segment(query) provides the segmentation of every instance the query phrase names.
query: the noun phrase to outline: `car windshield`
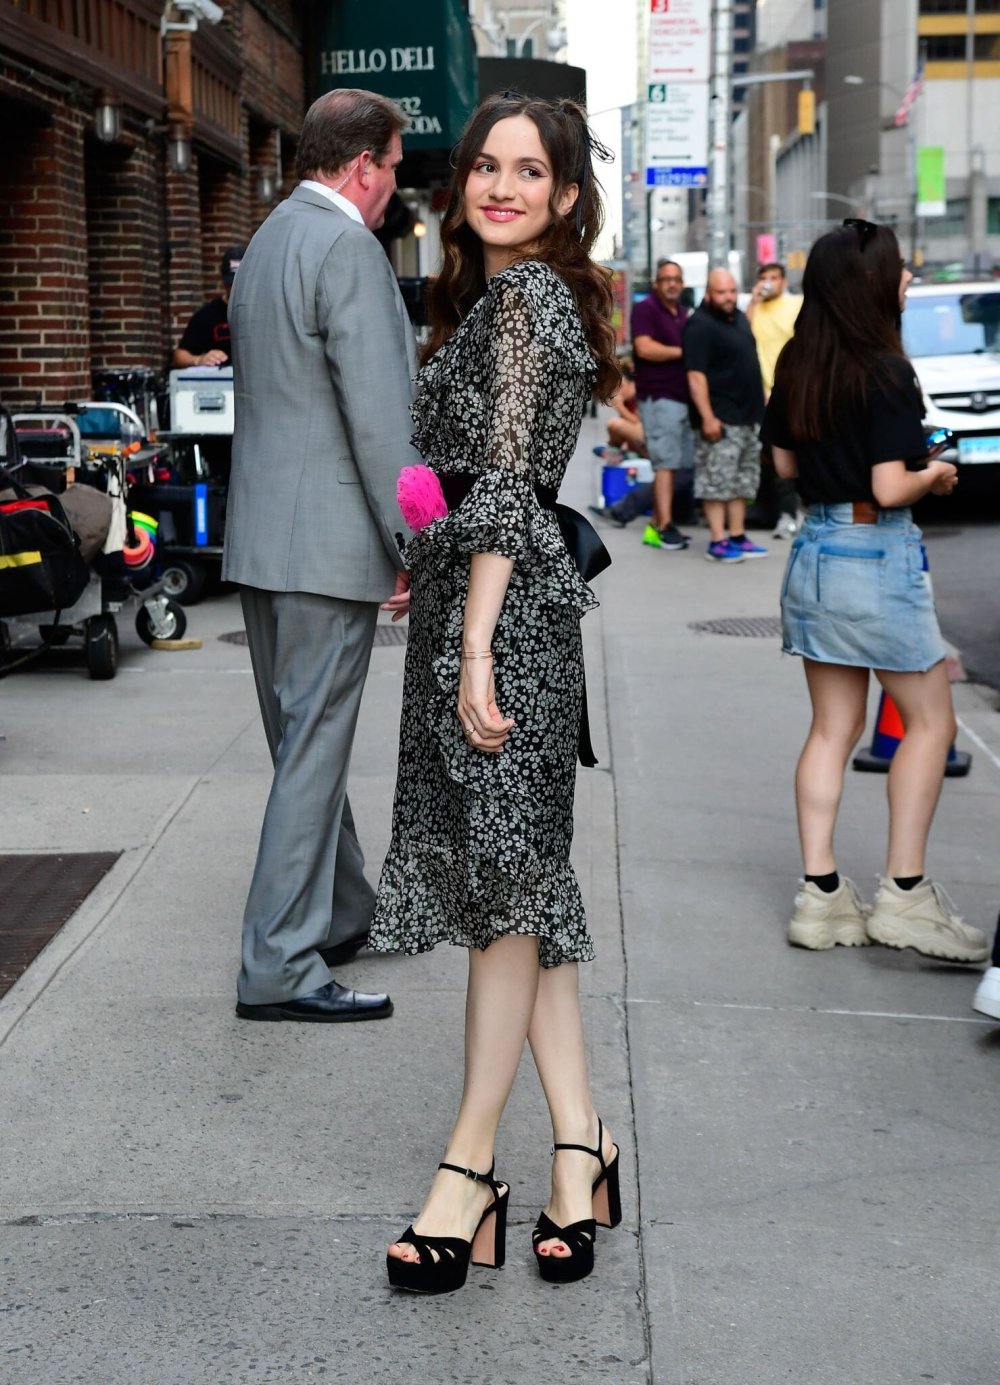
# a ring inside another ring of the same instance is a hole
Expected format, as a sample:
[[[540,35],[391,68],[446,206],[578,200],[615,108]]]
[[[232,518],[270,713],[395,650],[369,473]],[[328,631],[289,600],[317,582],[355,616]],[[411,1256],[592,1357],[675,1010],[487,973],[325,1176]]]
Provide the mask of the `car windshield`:
[[[911,358],[945,355],[957,355],[1000,350],[1000,292],[986,291],[965,294],[944,292],[940,294],[914,297],[907,301],[902,321],[904,348]]]

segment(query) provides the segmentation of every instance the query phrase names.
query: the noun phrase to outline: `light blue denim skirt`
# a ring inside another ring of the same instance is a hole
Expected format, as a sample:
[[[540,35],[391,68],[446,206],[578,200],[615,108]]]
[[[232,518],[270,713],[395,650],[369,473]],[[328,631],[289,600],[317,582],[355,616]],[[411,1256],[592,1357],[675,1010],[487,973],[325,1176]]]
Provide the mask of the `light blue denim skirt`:
[[[781,600],[784,651],[817,661],[892,671],[925,671],[945,657],[920,531],[906,508],[879,511],[877,524],[854,524],[851,504],[815,504],[808,507],[802,529],[793,541],[783,580]]]

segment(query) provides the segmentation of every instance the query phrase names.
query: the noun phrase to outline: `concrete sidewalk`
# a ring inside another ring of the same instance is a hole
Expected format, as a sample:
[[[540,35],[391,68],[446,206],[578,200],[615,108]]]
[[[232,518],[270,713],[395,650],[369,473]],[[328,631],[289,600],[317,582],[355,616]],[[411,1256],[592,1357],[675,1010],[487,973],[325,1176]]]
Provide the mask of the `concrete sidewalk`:
[[[465,959],[453,948],[411,959],[362,954],[341,979],[394,995],[391,1021],[357,1026],[246,1025],[233,1015],[239,924],[270,772],[245,649],[217,638],[243,625],[235,597],[216,598],[188,612],[200,652],[150,652],[124,627],[122,669],[113,684],[90,683],[82,669],[22,673],[0,684],[0,766],[5,802],[0,852],[124,850],[118,864],[0,1005],[2,1152],[0,1381],[31,1385],[223,1385],[277,1381],[654,1382],[659,1385],[997,1384],[1000,1356],[992,1299],[999,1272],[996,1083],[1000,1030],[969,1010],[976,973],[881,949],[813,954],[788,949],[783,936],[799,869],[790,776],[808,721],[801,671],[772,638],[732,638],[692,630],[705,619],[775,616],[784,553],[726,570],[704,563],[702,537],[684,554],[643,549],[638,526],[604,533],[616,563],[596,584],[603,607],[585,619],[592,724],[600,768],[579,773],[575,858],[599,948],[598,962],[582,971],[595,1092],[626,1162],[624,1226],[599,1236],[597,1272],[578,1287],[541,1285],[530,1255],[530,1229],[547,1194],[549,1136],[539,1086],[527,1068],[515,1090],[496,1157],[514,1204],[505,1271],[473,1270],[464,1292],[435,1300],[391,1295],[381,1266],[385,1246],[418,1208],[458,1097]],[[973,774],[945,785],[929,862],[968,919],[989,930],[996,912],[1000,723],[992,701],[961,685],[955,691]],[[374,874],[387,844],[403,649],[375,647],[352,773],[351,799]],[[840,862],[869,895],[884,843],[884,780],[851,775],[842,816]],[[589,419],[563,493],[580,505],[592,497],[592,444],[604,431]]]

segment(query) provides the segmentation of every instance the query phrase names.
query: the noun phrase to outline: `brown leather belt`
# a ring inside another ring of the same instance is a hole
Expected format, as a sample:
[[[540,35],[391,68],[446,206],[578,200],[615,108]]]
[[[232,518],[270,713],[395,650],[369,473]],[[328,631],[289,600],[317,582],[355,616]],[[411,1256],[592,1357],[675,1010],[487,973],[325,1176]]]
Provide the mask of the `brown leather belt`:
[[[874,502],[865,500],[852,501],[852,524],[874,524],[878,523],[879,507]]]

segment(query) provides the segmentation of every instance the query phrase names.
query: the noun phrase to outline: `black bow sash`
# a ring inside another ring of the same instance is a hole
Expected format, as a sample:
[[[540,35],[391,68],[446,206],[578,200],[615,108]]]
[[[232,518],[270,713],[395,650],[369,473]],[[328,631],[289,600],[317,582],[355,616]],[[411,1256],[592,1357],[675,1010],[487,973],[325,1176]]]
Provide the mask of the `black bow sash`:
[[[591,581],[611,564],[611,556],[597,533],[586,518],[570,507],[559,503],[556,489],[537,486],[533,489],[541,507],[552,512],[559,527],[563,540],[578,571],[585,581]],[[441,474],[439,478],[449,511],[457,510],[473,488],[478,477],[469,473]],[[578,739],[578,758],[584,767],[595,767],[598,762],[594,753],[590,737],[585,668],[584,670],[581,709],[581,718]]]

